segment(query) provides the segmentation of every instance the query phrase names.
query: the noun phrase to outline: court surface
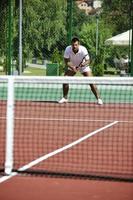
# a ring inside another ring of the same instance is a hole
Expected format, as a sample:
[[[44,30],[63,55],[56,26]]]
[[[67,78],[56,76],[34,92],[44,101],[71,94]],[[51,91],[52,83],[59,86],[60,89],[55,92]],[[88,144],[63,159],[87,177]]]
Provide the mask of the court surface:
[[[58,200],[89,200],[87,199],[94,200],[132,200],[133,194],[133,183],[128,183],[107,181],[85,180],[63,179],[56,178],[32,177],[22,177],[16,176],[2,183],[0,183],[0,199],[3,200]]]
[[[133,125],[133,112],[132,88],[128,91],[126,86],[119,93],[119,87],[117,91],[112,89],[112,85],[106,92],[106,96],[104,96],[105,88],[103,92],[104,105],[101,106],[97,105],[94,97],[87,93],[87,98],[85,91],[77,92],[76,88],[72,88],[70,93],[71,99],[70,103],[61,105],[56,102],[61,93],[61,87],[59,92],[51,87],[52,96],[47,94],[50,88],[45,87],[37,89],[34,93],[38,96],[31,96],[33,92],[32,86],[26,85],[26,89],[19,92],[21,87],[16,88],[15,110],[14,125],[14,159],[13,168],[18,171],[33,170],[43,170],[49,172],[92,175],[108,177],[108,176],[116,178],[112,180],[105,180],[98,178],[80,178],[59,176],[37,175],[21,175],[14,171],[10,176],[5,176],[1,172],[0,183],[0,199],[5,200],[19,200],[42,199],[50,200],[54,199],[63,200],[61,199],[78,200],[98,199],[101,200],[131,200],[133,195],[133,183],[116,180],[118,178],[133,178],[133,139],[132,135]],[[0,103],[1,107],[0,122],[0,132],[1,130],[0,141],[1,145],[0,150],[0,169],[4,168],[5,148],[6,112],[6,96],[2,96]],[[79,96],[74,100],[74,96],[78,94]]]
[[[6,177],[4,176],[0,178],[0,199],[3,200],[44,200],[44,199],[49,200],[89,200],[87,199],[96,200],[131,200],[133,195],[133,183],[114,181],[92,180],[86,179],[88,180],[69,178],[30,176],[21,176],[16,174],[11,177]],[[115,105],[111,104],[104,105],[104,107],[94,106],[94,104],[89,104],[89,110],[91,110],[91,116],[89,112],[89,118],[83,119],[82,117],[85,113],[84,107],[88,108],[88,104],[84,104],[80,103],[80,107],[79,107],[75,117],[74,109],[76,105],[72,103],[65,105],[60,105],[56,103],[41,102],[41,111],[42,117],[38,111],[40,104],[37,107],[37,102],[30,102],[30,106],[25,107],[25,102],[16,102],[16,127],[20,127],[25,124],[25,133],[30,130],[29,126],[31,127],[39,121],[39,127],[43,126],[47,129],[48,125],[52,124],[56,122],[61,122],[64,129],[66,122],[73,123],[79,123],[82,130],[82,120],[86,121],[86,123],[94,123],[94,114],[99,118],[95,121],[95,127],[93,124],[93,128],[88,129],[87,125],[84,132],[90,133],[94,131],[109,124],[116,122],[116,124],[112,124],[110,128],[106,127],[104,131],[105,135],[107,131],[111,137],[111,134],[120,135],[117,133],[118,127],[122,129],[123,123],[127,124],[128,130],[128,134],[131,134],[129,130],[132,130],[132,117],[129,110],[128,115],[122,114],[120,118],[119,112],[124,113],[122,112],[123,105],[119,106],[119,111],[117,109],[113,117],[109,115],[109,110],[114,108]],[[16,135],[16,149],[17,147],[17,140],[21,139],[23,135],[23,132],[17,128],[16,129],[15,133]],[[29,143],[33,143],[32,137],[28,144],[21,144],[20,152],[23,148],[27,148],[26,152],[27,151],[31,151]],[[64,113],[65,110],[65,118],[60,115],[60,118],[53,118],[49,116],[50,112],[52,117],[54,112],[55,114],[60,113]],[[98,159],[96,149],[95,143],[97,139],[92,142],[94,143],[94,148],[93,148],[95,159]],[[82,149],[80,144],[76,151],[70,150],[75,156],[78,151]],[[20,110],[26,111],[27,115],[26,118],[22,118],[21,114],[19,114],[23,112]],[[54,126],[57,131],[56,135],[60,133],[58,125]],[[108,156],[112,156],[105,152],[105,159],[107,162]],[[17,151],[15,157],[19,160],[19,152]],[[53,144],[51,148],[52,153],[54,148],[58,148]],[[67,116],[69,113],[71,109],[71,120]],[[80,135],[81,131],[77,129],[78,136],[83,137]],[[56,154],[50,159],[54,159],[54,163],[56,160]],[[19,164],[18,168],[23,166],[22,160]],[[110,170],[109,166],[106,162],[106,170]],[[36,107],[36,112],[32,111],[32,107]],[[4,125],[2,130],[1,128],[1,134],[4,133]],[[49,168],[49,161],[46,160],[46,164]],[[69,127],[69,133],[72,132],[70,125]],[[98,147],[102,148],[102,142]],[[66,145],[66,141],[64,139],[64,146]],[[132,146],[129,145],[130,151],[131,151]],[[100,131],[96,133],[96,138]],[[28,132],[28,136],[33,133]],[[77,140],[77,136],[72,139]],[[64,163],[64,166],[67,166],[67,163]],[[44,164],[42,161],[41,168]],[[43,114],[45,111],[45,119]],[[63,150],[60,154],[64,154]],[[25,160],[29,158],[25,156]],[[124,132],[126,137],[127,132]],[[85,140],[84,145],[87,145]],[[128,155],[124,154],[125,158]],[[80,111],[80,118],[78,117]],[[28,159],[24,161],[27,163]],[[70,136],[70,138],[71,143],[72,141]],[[31,138],[29,136],[28,140]],[[92,111],[95,109],[95,112]],[[129,120],[129,116],[131,117]],[[3,122],[5,121],[3,118]],[[122,142],[121,140],[118,142]],[[117,151],[116,156],[117,158]],[[65,128],[64,131],[65,134]]]

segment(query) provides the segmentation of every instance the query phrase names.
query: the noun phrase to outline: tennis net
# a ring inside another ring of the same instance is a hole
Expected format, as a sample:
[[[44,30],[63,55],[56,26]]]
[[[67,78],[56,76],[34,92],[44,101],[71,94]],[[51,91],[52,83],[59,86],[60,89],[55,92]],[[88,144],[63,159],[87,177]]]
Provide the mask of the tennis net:
[[[22,172],[63,175],[67,175],[79,177],[98,177],[110,179],[129,180],[133,180],[133,78],[127,77],[127,78],[83,77],[16,77],[10,77],[6,76],[0,78],[0,103],[1,107],[0,122],[0,143],[2,144],[0,148],[0,168],[9,174],[13,171]],[[62,84],[69,84],[68,103],[60,104],[58,102],[62,96]],[[90,88],[90,84],[95,84],[103,101],[103,105],[98,105],[95,97]]]
[[[4,169],[5,152],[5,143],[6,139],[5,141],[6,135],[6,115],[7,99],[7,79],[4,79],[0,78],[0,171],[3,171]]]

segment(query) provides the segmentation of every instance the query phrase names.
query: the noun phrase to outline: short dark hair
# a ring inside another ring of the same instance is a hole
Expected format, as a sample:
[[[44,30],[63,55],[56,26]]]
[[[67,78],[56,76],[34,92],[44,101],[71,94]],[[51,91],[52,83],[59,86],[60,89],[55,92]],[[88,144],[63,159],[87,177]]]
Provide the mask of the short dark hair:
[[[73,37],[71,41],[71,43],[80,42],[79,38],[77,37]]]

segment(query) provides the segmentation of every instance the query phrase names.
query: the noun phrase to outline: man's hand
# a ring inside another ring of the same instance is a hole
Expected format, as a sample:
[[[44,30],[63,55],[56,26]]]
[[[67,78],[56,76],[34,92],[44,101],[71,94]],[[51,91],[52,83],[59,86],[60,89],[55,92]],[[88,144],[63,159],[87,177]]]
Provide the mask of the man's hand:
[[[72,66],[71,67],[71,68],[75,73],[79,70],[78,67]]]
[[[80,63],[80,64],[81,65],[77,66],[76,67],[77,72],[80,68],[86,66],[84,65],[85,61],[84,63]]]
[[[65,63],[68,68],[72,68],[70,69],[76,73],[77,71],[76,66],[73,65],[70,61],[70,59],[64,58]]]

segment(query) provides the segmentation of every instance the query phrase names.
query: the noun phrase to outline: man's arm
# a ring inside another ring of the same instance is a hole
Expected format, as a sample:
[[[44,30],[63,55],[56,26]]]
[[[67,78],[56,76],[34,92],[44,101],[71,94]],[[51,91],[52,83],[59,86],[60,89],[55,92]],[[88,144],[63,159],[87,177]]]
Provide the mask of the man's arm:
[[[65,65],[70,68],[75,72],[77,72],[76,66],[75,66],[71,63],[69,58],[64,58]]]
[[[79,66],[79,67],[83,67],[89,65],[90,63],[90,57],[88,52],[86,48],[82,46],[82,51],[83,57],[82,61]]]
[[[90,64],[90,59],[88,60],[83,61],[80,65],[80,67],[83,67]]]

